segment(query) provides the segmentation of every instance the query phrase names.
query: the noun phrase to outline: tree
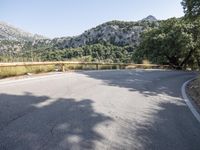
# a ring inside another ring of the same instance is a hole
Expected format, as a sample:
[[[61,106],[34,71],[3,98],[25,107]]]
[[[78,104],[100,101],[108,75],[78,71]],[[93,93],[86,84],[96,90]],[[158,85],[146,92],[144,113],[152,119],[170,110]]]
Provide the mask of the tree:
[[[185,16],[190,19],[194,19],[200,16],[200,0],[183,0],[181,4],[183,5],[184,13],[185,11]]]
[[[194,59],[197,60],[192,62],[197,63],[197,64],[200,69],[200,46],[199,35],[200,31],[199,33],[200,23],[200,0],[183,0],[182,4],[184,9],[186,21],[193,22],[193,29],[192,31],[193,35],[196,45],[196,49],[194,57]]]
[[[177,68],[181,69],[186,67],[189,61],[193,55],[194,55],[198,48],[196,40],[197,37],[192,33],[197,32],[199,32],[199,28],[193,24],[187,22],[187,24],[184,20],[173,18],[162,22],[158,28],[154,28],[147,31],[143,33],[142,38],[142,40],[138,49],[135,55],[136,60],[141,61],[141,60],[146,58],[153,62],[154,63],[163,63],[161,64],[167,63],[173,67],[173,68]]]

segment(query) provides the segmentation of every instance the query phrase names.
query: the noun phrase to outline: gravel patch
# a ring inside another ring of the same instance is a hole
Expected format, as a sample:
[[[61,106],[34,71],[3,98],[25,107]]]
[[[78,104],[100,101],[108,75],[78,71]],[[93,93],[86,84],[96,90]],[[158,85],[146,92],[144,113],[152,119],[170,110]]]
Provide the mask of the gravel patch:
[[[199,107],[200,109],[200,77],[190,82],[187,87],[187,92],[189,95]]]

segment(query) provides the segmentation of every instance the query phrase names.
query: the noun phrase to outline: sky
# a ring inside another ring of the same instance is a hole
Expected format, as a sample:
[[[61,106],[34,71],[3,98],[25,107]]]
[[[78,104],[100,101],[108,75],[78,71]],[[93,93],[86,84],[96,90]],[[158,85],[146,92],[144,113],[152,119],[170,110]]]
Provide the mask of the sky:
[[[0,0],[0,21],[5,22],[29,32],[34,33],[40,34],[50,38],[65,36],[75,36],[80,34],[89,29],[105,22],[113,20],[134,21],[141,20],[149,15],[153,15],[158,19],[165,19],[173,17],[180,17],[184,15],[183,10],[181,4],[181,0]]]

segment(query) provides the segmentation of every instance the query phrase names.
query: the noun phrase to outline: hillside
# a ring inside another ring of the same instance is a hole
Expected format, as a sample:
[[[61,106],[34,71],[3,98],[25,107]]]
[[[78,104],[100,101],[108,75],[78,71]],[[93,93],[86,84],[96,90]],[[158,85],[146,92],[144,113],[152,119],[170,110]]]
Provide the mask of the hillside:
[[[155,27],[159,25],[159,21],[153,16],[149,16],[141,20],[133,22],[117,21],[117,20],[104,23],[100,25],[86,31],[80,35],[72,37],[65,37],[50,39],[45,38],[42,36],[33,35],[29,33],[23,31],[17,28],[1,23],[0,32],[0,54],[2,54],[2,62],[4,59],[4,57],[9,57],[15,58],[19,56],[22,57],[33,57],[32,54],[36,58],[46,58],[44,60],[50,60],[54,59],[55,60],[66,59],[70,58],[86,56],[83,50],[80,53],[80,49],[85,50],[86,48],[91,51],[89,57],[97,59],[101,59],[96,56],[101,57],[102,61],[106,56],[98,56],[101,54],[93,54],[93,51],[97,51],[96,46],[101,51],[100,47],[104,49],[108,46],[114,54],[117,49],[124,55],[127,53],[132,52],[135,47],[139,45],[140,41],[140,36],[143,31],[149,28]],[[122,47],[131,47],[131,50],[127,50],[123,51]],[[114,55],[112,60],[116,61],[118,56]],[[59,50],[59,53],[65,53],[65,57],[64,55],[60,56],[61,55],[55,52]],[[94,45],[96,44],[102,44],[100,45]],[[80,54],[74,54],[78,52]]]
[[[23,41],[33,41],[39,39],[44,39],[44,37],[40,35],[34,34],[29,33],[22,30],[18,28],[11,26],[13,25],[8,25],[7,23],[1,22],[0,23],[0,41],[5,40]]]
[[[113,21],[107,22],[91,29],[86,31],[82,34],[78,36],[72,37],[68,37],[56,38],[52,40],[36,40],[34,43],[35,46],[42,43],[46,44],[47,43],[52,45],[56,48],[58,49],[71,48],[81,47],[82,46],[94,44],[106,42],[118,46],[128,46],[126,45],[133,46],[133,47],[139,44],[140,38],[140,34],[146,29],[150,27],[153,27],[158,26],[158,22],[155,17],[151,16],[148,16],[148,17],[136,22],[115,21]]]

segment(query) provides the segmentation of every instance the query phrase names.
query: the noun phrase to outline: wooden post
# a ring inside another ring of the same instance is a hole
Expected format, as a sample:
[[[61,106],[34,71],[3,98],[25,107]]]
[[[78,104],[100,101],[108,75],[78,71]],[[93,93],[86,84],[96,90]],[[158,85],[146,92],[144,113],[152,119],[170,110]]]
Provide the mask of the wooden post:
[[[119,63],[119,69],[121,69],[121,65]]]
[[[65,65],[63,64],[61,64],[62,68],[62,72],[65,72]]]
[[[96,70],[99,70],[98,64],[96,64]]]
[[[117,63],[116,68],[118,71],[119,69],[119,65]]]

